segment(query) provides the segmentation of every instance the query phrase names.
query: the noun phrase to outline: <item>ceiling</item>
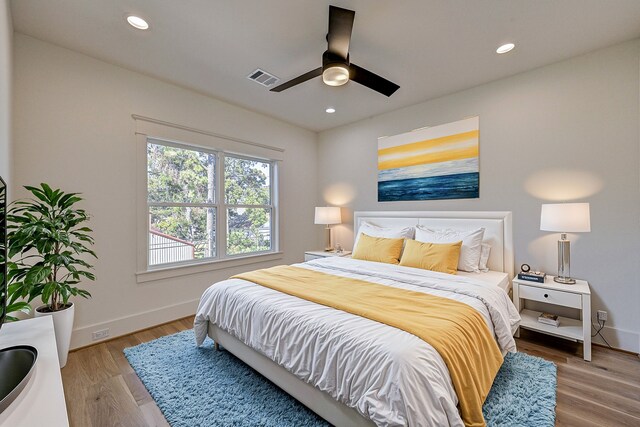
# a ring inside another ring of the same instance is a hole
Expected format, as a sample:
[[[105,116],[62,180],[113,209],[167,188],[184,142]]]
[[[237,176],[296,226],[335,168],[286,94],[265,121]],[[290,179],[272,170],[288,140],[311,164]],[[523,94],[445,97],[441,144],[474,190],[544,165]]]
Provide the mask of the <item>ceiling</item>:
[[[310,0],[14,0],[11,4],[15,31],[114,63],[283,120],[314,131],[321,131],[491,81],[640,36],[640,0],[634,0],[345,0],[324,1]],[[274,93],[245,77],[259,67],[286,81],[321,65],[321,55],[325,49],[329,4],[356,10],[350,53],[352,61],[400,85],[401,89],[388,98],[353,82],[341,87],[328,87],[318,78],[280,93]],[[125,23],[124,16],[137,13],[152,25],[148,31],[135,30]],[[505,42],[515,42],[516,48],[508,54],[497,55],[494,50]],[[324,113],[327,106],[336,107],[336,114]]]

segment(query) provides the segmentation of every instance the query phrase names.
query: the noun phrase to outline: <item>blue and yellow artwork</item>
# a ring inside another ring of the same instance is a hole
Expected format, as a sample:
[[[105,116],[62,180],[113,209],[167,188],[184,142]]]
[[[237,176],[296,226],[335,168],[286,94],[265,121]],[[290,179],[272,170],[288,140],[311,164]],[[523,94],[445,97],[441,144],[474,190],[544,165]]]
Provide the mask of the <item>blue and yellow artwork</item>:
[[[389,137],[378,138],[378,201],[404,201],[479,198],[479,116]]]

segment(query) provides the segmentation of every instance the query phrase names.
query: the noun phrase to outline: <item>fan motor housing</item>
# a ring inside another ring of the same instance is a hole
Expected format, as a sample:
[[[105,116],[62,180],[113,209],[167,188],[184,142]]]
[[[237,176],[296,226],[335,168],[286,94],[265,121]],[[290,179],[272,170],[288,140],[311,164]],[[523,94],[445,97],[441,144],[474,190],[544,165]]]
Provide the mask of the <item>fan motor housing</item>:
[[[333,66],[342,66],[348,69],[349,67],[349,56],[345,59],[338,55],[332,53],[328,51],[324,51],[322,58],[322,67],[323,71]]]

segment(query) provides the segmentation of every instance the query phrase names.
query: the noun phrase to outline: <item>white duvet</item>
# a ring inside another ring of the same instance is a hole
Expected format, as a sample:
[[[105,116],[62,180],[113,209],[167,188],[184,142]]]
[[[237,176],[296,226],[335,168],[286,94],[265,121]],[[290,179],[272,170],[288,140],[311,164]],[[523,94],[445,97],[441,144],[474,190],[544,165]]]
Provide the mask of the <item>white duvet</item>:
[[[457,407],[458,401],[445,363],[435,349],[424,341],[404,331],[355,315],[317,304],[239,279],[229,279],[211,286],[202,295],[194,325],[197,345],[202,344],[207,334],[208,321],[213,323],[285,368],[302,380],[326,392],[380,426],[463,426]],[[514,352],[516,348],[512,333],[521,318],[504,290],[473,279],[400,266],[335,257],[331,257],[295,265],[301,267],[339,276],[349,277],[449,298],[468,304],[483,316],[503,353]]]

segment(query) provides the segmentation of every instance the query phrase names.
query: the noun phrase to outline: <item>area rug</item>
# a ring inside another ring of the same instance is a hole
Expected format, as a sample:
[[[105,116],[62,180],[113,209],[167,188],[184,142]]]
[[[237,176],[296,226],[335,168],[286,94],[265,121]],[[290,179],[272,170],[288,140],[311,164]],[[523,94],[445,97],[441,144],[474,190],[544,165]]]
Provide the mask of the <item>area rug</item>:
[[[202,347],[196,347],[192,329],[123,350],[125,355],[172,427],[223,426],[305,427],[326,426],[329,424],[227,351],[213,351],[213,342],[208,339]],[[484,405],[483,411],[488,426],[552,427],[555,421],[556,385],[556,367],[553,363],[523,353],[507,354]]]

